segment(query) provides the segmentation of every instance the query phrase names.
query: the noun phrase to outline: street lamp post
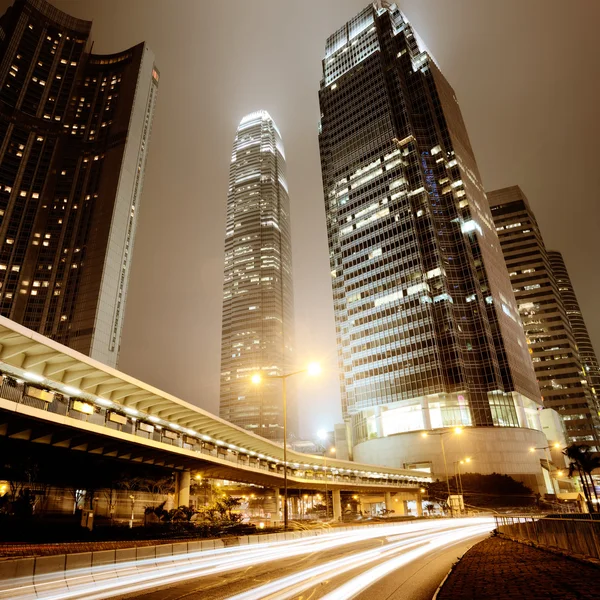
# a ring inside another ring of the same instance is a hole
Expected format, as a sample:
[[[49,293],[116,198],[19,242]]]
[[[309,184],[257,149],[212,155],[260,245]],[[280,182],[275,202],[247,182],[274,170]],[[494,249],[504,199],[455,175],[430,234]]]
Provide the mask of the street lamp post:
[[[326,445],[322,445],[323,453],[324,464],[325,482],[325,494],[326,516],[326,520],[330,519],[329,518],[328,501],[328,485],[327,462],[327,450]],[[316,433],[320,439],[326,442],[328,436],[326,430],[320,430]],[[335,454],[336,450],[335,446],[329,449],[329,453]]]
[[[327,461],[327,452],[325,449],[323,455],[324,461],[325,483],[325,493],[326,515],[326,520],[330,519],[329,518],[328,501],[328,484]],[[330,453],[334,454],[336,451],[335,447],[330,448]]]
[[[452,430],[454,431],[432,432],[423,432],[421,437],[438,436],[440,439],[442,452],[444,464],[446,480],[447,487],[448,499],[449,500],[451,494],[450,489],[448,470],[445,450],[444,439],[444,435],[454,432],[456,434],[462,434],[462,427],[457,427]],[[452,507],[449,507],[452,515],[453,513]]]
[[[288,466],[287,457],[287,379],[297,374],[306,373],[310,375],[318,375],[321,370],[320,366],[316,363],[310,363],[307,368],[290,373],[281,375],[269,375],[267,379],[280,379],[282,383],[283,424],[283,451],[284,473],[284,505],[283,509],[284,517],[284,531],[288,530],[288,487],[287,466]],[[257,373],[250,378],[253,384],[260,384],[262,380],[261,375]]]
[[[455,476],[457,476],[457,487],[458,493],[464,496],[464,491],[462,481],[462,476],[461,469],[460,465],[463,465],[471,462],[471,458],[467,456],[467,458],[456,461],[454,461],[455,471]]]
[[[553,464],[549,450],[552,449],[560,449],[562,445],[558,442],[556,442],[550,446],[540,447],[530,447],[529,451],[533,453],[537,450],[544,450],[548,466],[548,471],[552,480],[552,474],[551,465]],[[557,481],[552,481],[552,485],[555,494],[560,488]]]

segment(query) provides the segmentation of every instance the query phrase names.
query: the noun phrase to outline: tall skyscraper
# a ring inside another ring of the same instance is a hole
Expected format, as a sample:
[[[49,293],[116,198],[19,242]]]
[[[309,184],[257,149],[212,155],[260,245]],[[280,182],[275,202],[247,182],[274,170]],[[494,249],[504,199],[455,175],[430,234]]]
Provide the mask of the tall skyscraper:
[[[91,23],[70,17],[43,0],[17,0],[0,19],[0,314],[113,367],[117,364],[136,225],[159,77],[151,51],[143,43],[116,54],[102,56],[89,53]]]
[[[596,402],[584,368],[577,339],[569,319],[573,316],[578,324],[578,337],[587,341],[588,359],[590,366],[597,364],[576,299],[562,260],[554,260],[561,282],[559,283],[536,220],[526,197],[518,186],[488,192],[492,213],[516,298],[523,327],[529,346],[544,405],[557,411],[563,418],[570,443],[584,443],[590,445],[594,450],[599,449],[600,423]],[[564,301],[569,298],[569,316]]]
[[[590,385],[590,389],[595,399],[597,409],[600,408],[600,366],[589,334],[570,278],[561,252],[549,250],[548,256],[558,287],[568,320],[571,326],[573,334],[579,353],[581,363]]]
[[[281,382],[268,378],[281,375],[290,367],[293,344],[293,301],[289,197],[285,171],[285,154],[280,133],[274,121],[265,110],[246,115],[241,121],[236,133],[231,160],[225,241],[225,256],[221,367],[220,417],[269,439],[281,439],[283,426]],[[261,385],[253,385],[249,378],[257,372],[264,376]],[[293,407],[290,416],[290,430],[294,429]]]
[[[446,446],[455,457],[481,440],[482,448],[478,466],[481,473],[494,470],[535,477],[539,470],[538,460],[527,462],[527,446],[545,445],[538,418],[539,393],[510,284],[469,139],[455,95],[433,60],[420,50],[412,28],[395,5],[382,2],[368,7],[327,39],[320,93],[320,144],[344,417],[349,423],[357,461],[415,464],[433,463],[435,473],[444,472],[439,440],[421,438],[421,432],[467,425],[460,448],[449,428]],[[483,439],[495,447],[496,455],[483,449]]]

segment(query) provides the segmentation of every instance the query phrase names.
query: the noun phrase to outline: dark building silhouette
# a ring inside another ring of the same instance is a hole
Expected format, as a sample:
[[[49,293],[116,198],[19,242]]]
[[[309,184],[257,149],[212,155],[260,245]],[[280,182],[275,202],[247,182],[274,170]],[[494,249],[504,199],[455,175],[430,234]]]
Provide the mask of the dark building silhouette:
[[[563,263],[547,251],[534,214],[525,195],[517,185],[489,192],[488,197],[519,311],[545,407],[554,409],[562,416],[569,442],[588,444],[594,451],[599,449],[600,422],[596,402],[580,352],[578,339],[587,338],[589,367],[597,366],[591,345],[575,296]],[[572,325],[571,317],[584,328],[584,335],[579,325],[577,335]]]
[[[159,76],[150,50],[143,43],[116,54],[104,56],[90,54],[91,23],[70,17],[43,0],[17,0],[0,19],[0,314],[55,340],[112,366],[117,363],[136,225]]]
[[[525,435],[531,435],[529,446],[538,446],[540,397],[512,290],[471,145],[454,92],[430,56],[419,48],[413,29],[395,5],[381,2],[369,6],[327,39],[319,97],[321,112],[319,135],[344,417],[349,422],[355,459],[387,464],[432,462],[435,473],[443,472],[439,444],[425,448],[420,431],[468,425],[471,449],[476,436],[487,437],[497,456],[483,449],[478,472],[540,473],[539,462],[520,458],[527,450]]]

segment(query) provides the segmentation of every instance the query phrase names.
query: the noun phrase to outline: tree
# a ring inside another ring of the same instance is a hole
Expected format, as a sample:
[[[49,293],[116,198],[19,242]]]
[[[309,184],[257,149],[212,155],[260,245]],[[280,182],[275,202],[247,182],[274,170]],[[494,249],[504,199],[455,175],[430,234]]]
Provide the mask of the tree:
[[[171,475],[168,476],[158,477],[159,478],[153,477],[145,478],[139,482],[139,489],[150,493],[154,502],[161,500],[170,493],[174,493],[175,487],[174,477]]]
[[[240,503],[239,499],[228,496],[220,499],[218,499],[215,503],[216,508],[221,518],[221,520],[225,521],[236,522],[241,520],[241,515],[238,513],[234,513],[233,510],[239,507]]]
[[[569,474],[570,478],[577,471],[589,511],[593,513],[595,509],[600,510],[597,493],[592,476],[593,471],[600,468],[600,458],[592,453],[588,445],[581,444],[572,444],[563,450],[563,454],[568,457],[570,462],[569,467]],[[592,502],[592,494],[597,503]]]

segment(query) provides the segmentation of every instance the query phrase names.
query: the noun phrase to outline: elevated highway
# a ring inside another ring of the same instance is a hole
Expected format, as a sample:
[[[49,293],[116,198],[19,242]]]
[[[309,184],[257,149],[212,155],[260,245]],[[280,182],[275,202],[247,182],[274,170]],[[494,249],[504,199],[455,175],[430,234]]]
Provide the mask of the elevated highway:
[[[190,472],[199,470],[204,476],[254,484],[277,489],[283,485],[284,467],[282,446],[229,423],[189,403],[87,357],[0,316],[0,436],[66,448],[71,450],[169,468],[180,474],[180,502],[184,504],[189,492]],[[321,489],[325,482],[333,492],[348,491],[368,493],[400,493],[404,499],[418,498],[421,486],[430,480],[429,473],[376,466],[300,453],[288,449],[288,487],[292,489]]]

